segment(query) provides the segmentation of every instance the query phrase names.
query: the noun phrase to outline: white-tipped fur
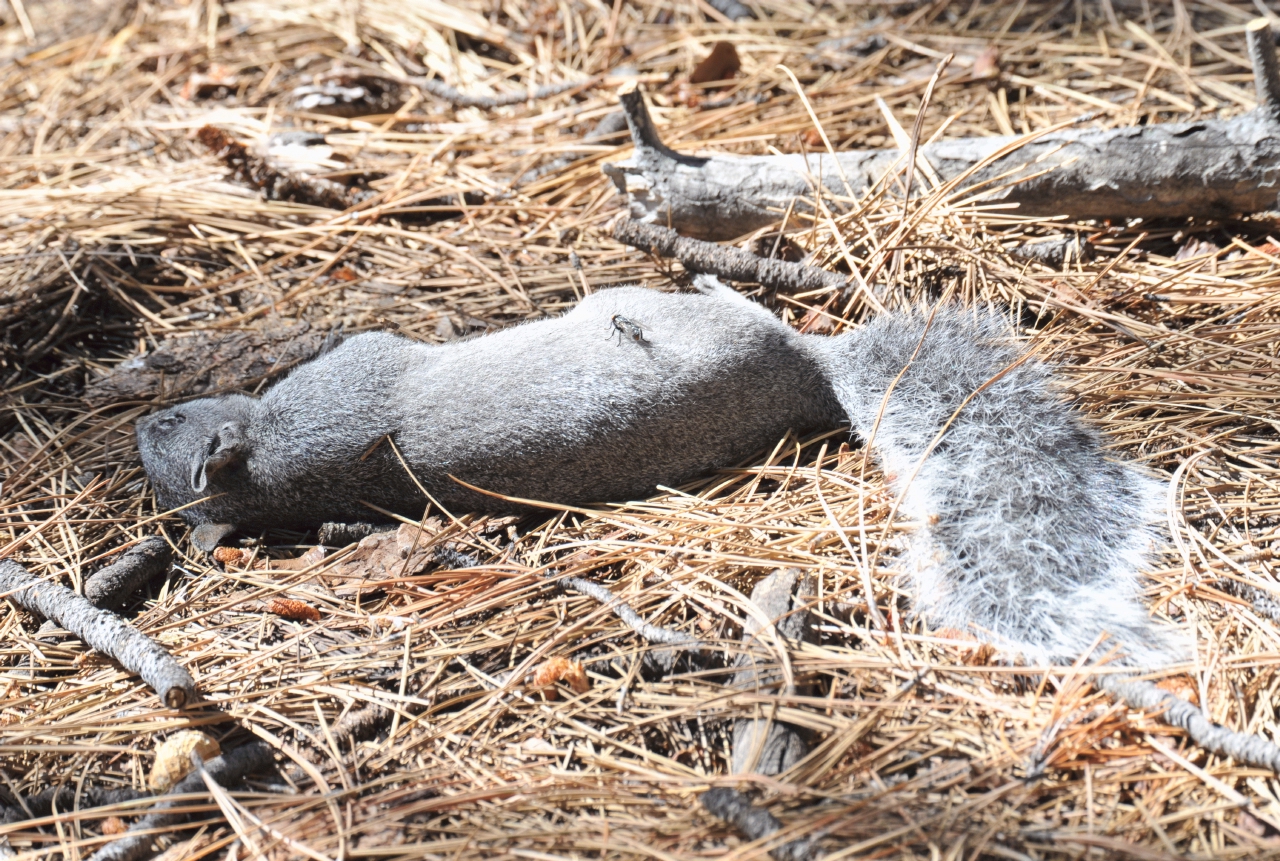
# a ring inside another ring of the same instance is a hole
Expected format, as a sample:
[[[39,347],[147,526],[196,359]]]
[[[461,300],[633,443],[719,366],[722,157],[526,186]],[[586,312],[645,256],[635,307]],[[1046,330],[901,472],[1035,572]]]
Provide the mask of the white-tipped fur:
[[[942,306],[933,311],[881,316],[862,329],[827,343],[830,379],[857,432],[870,442],[901,501],[900,512],[917,523],[902,561],[920,612],[936,624],[969,632],[1028,662],[1072,662],[1109,634],[1097,655],[1121,646],[1123,664],[1159,667],[1186,658],[1187,648],[1170,628],[1153,620],[1140,601],[1139,572],[1152,545],[1164,498],[1157,483],[1134,467],[1105,456],[1099,432],[1085,424],[1067,402],[1044,364],[1025,356],[995,313]]]

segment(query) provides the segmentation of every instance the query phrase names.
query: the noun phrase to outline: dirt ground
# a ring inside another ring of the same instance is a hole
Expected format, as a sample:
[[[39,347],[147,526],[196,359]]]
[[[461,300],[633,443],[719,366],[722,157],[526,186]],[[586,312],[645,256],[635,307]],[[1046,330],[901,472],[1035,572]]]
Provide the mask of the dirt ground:
[[[0,858],[85,858],[136,820],[145,800],[93,807],[92,792],[145,788],[161,742],[183,729],[200,729],[226,750],[261,741],[274,751],[276,771],[192,800],[156,846],[164,858],[751,859],[804,834],[832,859],[1280,858],[1280,787],[1274,774],[1207,754],[1153,716],[1119,706],[1070,669],[1010,667],[981,645],[912,616],[893,559],[911,523],[891,516],[892,494],[848,434],[782,441],[753,459],[641,502],[515,518],[444,516],[323,556],[314,534],[240,535],[214,560],[195,548],[180,517],[157,508],[134,445],[134,422],[163,402],[218,391],[258,392],[337,332],[388,330],[434,344],[564,312],[588,292],[626,283],[681,290],[689,273],[612,241],[609,227],[627,205],[599,167],[632,151],[612,117],[622,88],[643,87],[663,140],[682,151],[758,153],[889,147],[914,124],[939,59],[955,56],[924,111],[922,138],[1028,133],[1078,116],[1100,128],[1234,115],[1255,106],[1243,28],[1265,5],[1244,0],[825,3],[751,0],[754,17],[731,22],[704,0],[165,0],[129,2],[9,0],[0,22],[0,556],[74,588],[136,541],[159,534],[173,545],[176,563],[131,600],[123,613],[193,674],[205,701],[196,709],[167,710],[139,679],[71,637],[37,637],[42,620],[0,601]],[[821,218],[794,218],[741,240],[744,247],[890,280],[889,308],[941,298],[998,306],[1123,457],[1142,463],[1169,488],[1170,514],[1147,584],[1152,611],[1195,633],[1197,658],[1163,680],[1229,728],[1276,736],[1280,615],[1224,591],[1231,576],[1275,590],[1280,540],[1279,226],[1273,212],[1230,221],[1034,222],[1000,207],[937,207],[901,236],[902,202],[887,196],[857,204],[828,200]],[[722,669],[736,655],[752,586],[775,569],[796,569],[819,584],[818,638],[787,653],[805,694],[732,690]],[[728,776],[732,720],[758,714],[809,730],[814,753],[778,778]],[[647,620],[715,643],[718,663],[656,669],[652,647],[612,612],[547,575],[599,581]],[[804,331],[837,332],[875,314],[860,293],[793,294],[743,283],[740,290]],[[698,804],[711,786],[738,787],[784,824],[769,841],[751,843]],[[1027,245],[1067,236],[1090,253],[1049,263],[1028,256]],[[719,41],[738,57],[729,79],[692,83]],[[868,561],[889,636],[869,628],[860,570]],[[22,801],[62,786],[54,810],[22,812]],[[510,104],[468,104],[456,95],[513,97]],[[852,545],[834,523],[866,526]]]

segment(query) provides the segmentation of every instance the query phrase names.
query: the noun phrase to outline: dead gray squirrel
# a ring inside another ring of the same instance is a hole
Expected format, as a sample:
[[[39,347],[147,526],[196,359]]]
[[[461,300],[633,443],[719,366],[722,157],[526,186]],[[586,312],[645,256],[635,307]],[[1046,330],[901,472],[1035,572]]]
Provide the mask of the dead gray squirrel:
[[[787,431],[806,432],[848,425],[872,447],[916,528],[903,562],[920,610],[934,624],[966,631],[1030,662],[1069,664],[1101,643],[1100,655],[1118,645],[1122,666],[1156,668],[1187,659],[1189,646],[1149,616],[1139,599],[1139,572],[1163,498],[1156,481],[1105,454],[1101,438],[1071,407],[1044,365],[1024,355],[994,313],[948,307],[883,315],[859,330],[832,337],[801,334],[712,277],[698,276],[696,294],[673,294],[625,286],[592,294],[566,315],[447,345],[427,345],[384,333],[361,334],[296,370],[257,399],[239,395],[196,400],[158,412],[138,423],[139,449],[159,503],[215,536],[233,528],[314,527],[326,521],[368,520],[378,509],[417,519],[431,498],[451,511],[512,510],[520,499],[572,504],[644,498],[659,484],[675,484],[773,446]],[[1188,704],[1145,683],[1112,682],[1107,689],[1145,707],[1161,706],[1201,744],[1218,730]],[[1280,767],[1280,750],[1241,752],[1218,739],[1218,750]]]

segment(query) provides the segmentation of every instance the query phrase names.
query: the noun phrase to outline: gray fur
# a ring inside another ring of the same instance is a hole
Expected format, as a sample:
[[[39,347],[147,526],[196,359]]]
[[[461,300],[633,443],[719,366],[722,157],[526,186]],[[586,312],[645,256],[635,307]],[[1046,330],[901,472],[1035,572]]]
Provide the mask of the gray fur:
[[[402,515],[420,517],[427,503],[413,477],[450,510],[511,510],[514,505],[465,489],[448,476],[503,495],[570,504],[642,498],[661,483],[677,482],[741,460],[778,441],[786,432],[836,426],[844,417],[817,363],[805,349],[805,338],[725,286],[715,286],[700,294],[666,294],[634,287],[594,293],[563,317],[523,325],[474,339],[436,347],[381,333],[355,336],[330,353],[299,368],[257,400],[240,395],[189,402],[146,418],[137,429],[143,462],[162,506],[172,509],[211,496],[181,512],[192,523],[224,522],[247,528],[315,526],[326,521],[366,520],[377,515],[362,500]],[[619,314],[643,328],[645,342],[617,338],[612,320]],[[408,473],[384,437],[389,435],[414,474]]]
[[[1036,662],[1071,662],[1089,650],[1105,631],[1112,638],[1100,644],[1100,655],[1121,643],[1127,663],[1154,667],[1185,658],[1188,650],[1168,629],[1153,622],[1139,601],[1139,569],[1155,537],[1151,528],[1163,506],[1157,482],[1105,454],[1100,436],[1069,407],[1044,364],[1024,358],[994,314],[939,308],[930,319],[923,313],[882,316],[854,335],[829,340],[829,377],[857,432],[871,443],[902,503],[900,511],[917,524],[904,562],[920,611],[937,624],[969,632]]]
[[[506,496],[570,504],[638,498],[772,447],[788,430],[803,432],[849,424],[869,438],[887,388],[909,363],[889,399],[872,444],[917,527],[905,563],[922,611],[933,621],[992,640],[1030,660],[1073,661],[1106,630],[1138,665],[1164,664],[1184,654],[1178,643],[1150,619],[1138,599],[1138,577],[1159,498],[1152,480],[1104,455],[1099,435],[1080,422],[1039,362],[1025,361],[971,399],[912,478],[922,454],[962,401],[1022,356],[994,315],[938,309],[915,360],[926,318],[919,314],[886,315],[859,331],[834,338],[799,334],[716,280],[702,276],[698,294],[668,294],[623,287],[591,295],[568,314],[461,342],[432,347],[387,334],[363,334],[298,369],[259,399],[237,396],[198,400],[159,412],[138,424],[139,447],[161,507],[178,508],[192,524],[230,523],[243,528],[300,527],[377,517],[366,504],[418,518],[428,503],[414,479],[452,511],[510,510],[519,506],[463,488],[449,476]],[[616,337],[618,314],[642,329],[644,341]],[[403,466],[385,438],[393,439],[413,476]]]

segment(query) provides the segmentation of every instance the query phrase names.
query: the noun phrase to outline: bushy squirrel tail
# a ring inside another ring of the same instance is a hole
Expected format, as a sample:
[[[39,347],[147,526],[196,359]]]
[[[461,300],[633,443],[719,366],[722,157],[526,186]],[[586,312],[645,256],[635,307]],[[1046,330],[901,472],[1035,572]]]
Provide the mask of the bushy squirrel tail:
[[[1030,663],[1070,663],[1096,646],[1095,658],[1120,647],[1120,663],[1136,667],[1167,665],[1187,658],[1188,648],[1170,627],[1152,619],[1139,599],[1139,570],[1152,543],[1163,506],[1159,485],[1135,468],[1105,455],[1101,434],[1084,423],[1055,384],[1048,367],[1021,351],[995,313],[943,305],[930,310],[883,315],[858,331],[828,340],[822,351],[832,385],[856,432],[872,447],[901,502],[899,510],[917,524],[902,562],[916,597],[916,608],[935,625],[967,631]]]

